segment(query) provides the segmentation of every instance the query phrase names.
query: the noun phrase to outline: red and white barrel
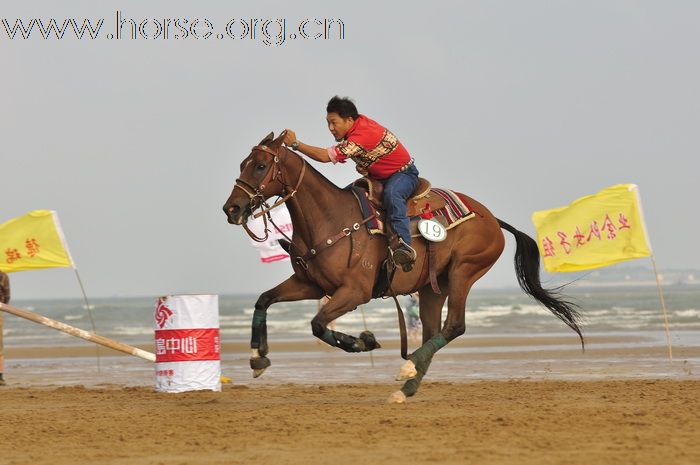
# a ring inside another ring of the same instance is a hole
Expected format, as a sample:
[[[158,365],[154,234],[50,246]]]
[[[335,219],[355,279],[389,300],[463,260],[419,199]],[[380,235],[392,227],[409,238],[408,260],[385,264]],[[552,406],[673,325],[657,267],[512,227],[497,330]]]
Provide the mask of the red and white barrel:
[[[194,390],[221,391],[220,345],[218,299],[218,295],[176,295],[161,297],[156,301],[155,318],[156,392],[182,392]]]

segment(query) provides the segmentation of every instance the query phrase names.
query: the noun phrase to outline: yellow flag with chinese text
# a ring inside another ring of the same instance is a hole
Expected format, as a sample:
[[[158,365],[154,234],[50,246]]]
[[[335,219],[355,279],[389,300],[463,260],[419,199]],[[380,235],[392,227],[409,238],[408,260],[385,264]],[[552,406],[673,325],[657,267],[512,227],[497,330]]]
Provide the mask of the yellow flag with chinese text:
[[[74,264],[65,241],[56,212],[48,210],[34,210],[22,216],[10,220],[0,225],[0,270],[6,272],[13,272],[48,268],[59,267],[72,267]]]
[[[571,272],[607,266],[626,260],[650,256],[652,254],[647,235],[637,186],[633,184],[620,184],[602,190],[596,194],[587,196],[576,200],[568,206],[533,213],[532,220],[537,231],[537,240],[546,271],[551,272]]]

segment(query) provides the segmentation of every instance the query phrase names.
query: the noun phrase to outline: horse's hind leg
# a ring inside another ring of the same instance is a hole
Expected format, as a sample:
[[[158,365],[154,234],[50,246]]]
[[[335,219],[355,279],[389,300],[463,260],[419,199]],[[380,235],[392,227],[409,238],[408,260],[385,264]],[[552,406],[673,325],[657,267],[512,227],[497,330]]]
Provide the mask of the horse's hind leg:
[[[434,336],[439,333],[442,313],[442,308],[447,297],[447,293],[438,294],[434,293],[430,285],[427,285],[419,290],[420,317],[422,326],[423,336],[422,342],[424,344]],[[414,362],[409,359],[401,368],[396,380],[400,381],[416,377],[418,374]],[[446,290],[446,284],[441,286]]]
[[[487,264],[483,263],[462,262],[461,264],[452,266],[448,274],[449,283],[448,314],[441,331],[431,337],[419,348],[409,356],[409,360],[415,365],[416,375],[406,381],[400,390],[391,395],[388,401],[399,403],[405,401],[405,398],[415,395],[422,379],[427,372],[435,353],[451,341],[465,332],[465,306],[468,293],[474,283],[489,270],[494,262],[489,260]]]
[[[325,304],[311,321],[312,333],[319,339],[334,347],[338,347],[347,352],[360,352],[369,351],[381,347],[370,331],[364,331],[358,338],[341,332],[332,330],[327,327],[330,322],[338,318],[349,311],[354,310],[357,306],[367,302],[370,294],[348,286],[344,286],[336,290],[329,302]],[[366,298],[362,296],[367,294]]]
[[[441,318],[442,314],[442,308],[447,297],[446,293],[438,294],[434,293],[430,285],[428,285],[420,289],[419,293],[420,315],[423,331],[423,336],[422,343],[425,343],[440,331]],[[445,289],[448,287],[441,282],[439,286]]]
[[[250,365],[256,378],[262,374],[266,368],[270,366],[270,361],[266,356],[268,351],[266,321],[267,310],[273,303],[284,301],[295,301],[309,299],[320,299],[324,294],[322,290],[315,285],[293,275],[282,283],[260,295],[256,303],[252,321],[251,338],[251,354]]]

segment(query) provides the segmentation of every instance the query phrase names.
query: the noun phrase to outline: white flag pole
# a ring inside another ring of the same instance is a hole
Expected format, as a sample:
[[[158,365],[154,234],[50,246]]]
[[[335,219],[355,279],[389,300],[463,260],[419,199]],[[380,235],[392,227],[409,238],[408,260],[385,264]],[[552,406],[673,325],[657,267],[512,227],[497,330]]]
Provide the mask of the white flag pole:
[[[633,187],[637,200],[642,226],[649,250],[652,251],[650,257],[651,259],[661,305],[664,321],[664,327],[667,340],[669,361],[673,361],[672,345],[668,320],[668,315],[664,297],[658,273],[655,259],[651,245],[645,219],[640,195],[638,186],[633,185]]]
[[[64,248],[70,260],[80,287],[84,302],[91,326],[93,335],[97,333],[95,323],[87,295],[86,294],[85,289],[78,270],[69,248],[56,211],[52,211],[52,214],[55,226]],[[95,345],[98,374],[101,372],[101,362],[99,345]]]
[[[652,264],[657,286],[658,292],[663,313],[665,331],[667,339],[669,361],[673,361],[672,346],[668,318],[667,310],[661,285],[655,259],[652,253],[651,258]]]

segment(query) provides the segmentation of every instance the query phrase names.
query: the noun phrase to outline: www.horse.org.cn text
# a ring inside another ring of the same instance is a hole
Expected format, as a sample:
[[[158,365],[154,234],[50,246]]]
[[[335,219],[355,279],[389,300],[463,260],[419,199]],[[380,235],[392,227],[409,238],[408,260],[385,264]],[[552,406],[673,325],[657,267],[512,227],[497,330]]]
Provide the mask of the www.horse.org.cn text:
[[[121,11],[116,11],[112,20],[80,18],[1,18],[0,39],[21,40],[63,40],[67,39],[88,40],[104,39],[111,40],[219,40],[223,42],[242,41],[261,43],[267,46],[280,46],[292,41],[323,40],[345,40],[345,23],[339,18],[307,18],[292,20],[285,18],[233,18],[219,22],[204,18],[136,18],[126,15]]]

